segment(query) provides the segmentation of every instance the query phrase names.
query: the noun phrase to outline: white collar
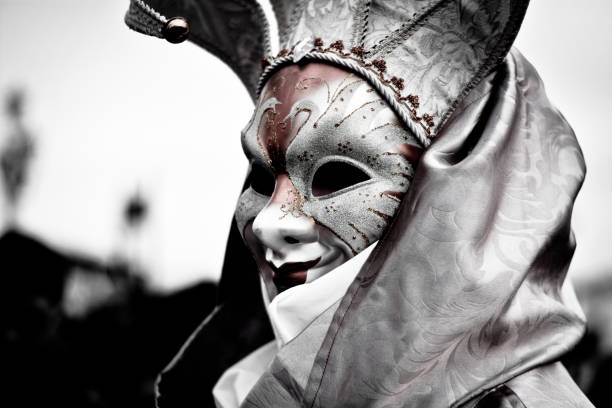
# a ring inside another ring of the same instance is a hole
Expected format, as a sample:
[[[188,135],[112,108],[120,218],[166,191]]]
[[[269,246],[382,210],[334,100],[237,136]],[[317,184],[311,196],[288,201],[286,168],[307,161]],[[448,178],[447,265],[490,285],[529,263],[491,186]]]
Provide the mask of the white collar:
[[[252,388],[271,362],[279,349],[294,338],[322,313],[331,307],[336,307],[350,285],[369,256],[375,245],[371,245],[359,254],[343,264],[314,281],[290,288],[278,295],[270,302],[262,281],[262,291],[267,310],[276,338],[276,344],[271,342],[261,347],[226,370],[214,387],[213,394],[217,407],[228,408],[237,408],[244,400]]]

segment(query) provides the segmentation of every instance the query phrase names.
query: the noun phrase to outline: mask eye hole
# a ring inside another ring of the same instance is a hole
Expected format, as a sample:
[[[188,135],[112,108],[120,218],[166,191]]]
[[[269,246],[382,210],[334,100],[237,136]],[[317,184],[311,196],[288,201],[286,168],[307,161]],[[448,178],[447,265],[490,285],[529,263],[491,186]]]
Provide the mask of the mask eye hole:
[[[317,169],[312,181],[312,193],[314,197],[319,197],[336,192],[370,179],[366,173],[357,167],[349,163],[342,161],[332,161],[324,164]]]
[[[275,185],[275,180],[272,174],[268,171],[261,165],[257,163],[253,163],[249,175],[249,184],[253,190],[263,195],[267,196],[271,196],[274,191]]]

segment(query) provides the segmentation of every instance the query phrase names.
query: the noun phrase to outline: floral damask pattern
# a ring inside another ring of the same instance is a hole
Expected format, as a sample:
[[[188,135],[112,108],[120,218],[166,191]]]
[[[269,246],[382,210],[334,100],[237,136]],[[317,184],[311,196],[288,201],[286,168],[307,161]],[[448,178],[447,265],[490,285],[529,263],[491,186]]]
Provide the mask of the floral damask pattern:
[[[432,138],[441,130],[445,122],[461,100],[487,73],[497,65],[508,51],[522,20],[528,2],[524,0],[505,1],[445,0],[386,1],[366,0],[311,0],[304,2],[292,2],[276,9],[283,11],[278,23],[282,38],[281,49],[290,50],[301,41],[321,38],[326,45],[340,40],[348,51],[353,47],[362,47],[366,58],[384,61],[388,74],[403,79],[407,93],[419,96],[421,108],[435,125],[431,129],[415,126],[411,129],[420,136]]]

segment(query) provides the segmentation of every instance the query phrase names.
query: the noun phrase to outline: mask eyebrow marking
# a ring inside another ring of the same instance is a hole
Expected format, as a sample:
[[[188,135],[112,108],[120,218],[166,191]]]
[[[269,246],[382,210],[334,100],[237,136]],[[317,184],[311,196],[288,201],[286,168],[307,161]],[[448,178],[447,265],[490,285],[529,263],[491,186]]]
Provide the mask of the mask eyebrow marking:
[[[366,106],[371,104],[373,103],[380,102],[383,100],[379,98],[380,99],[373,100],[365,103],[360,106],[354,110],[346,116],[339,122],[334,125],[335,127],[339,127],[341,124],[355,113]]]
[[[410,180],[411,178],[412,177],[407,174],[399,172],[395,172],[397,173],[391,173],[391,175],[397,176],[401,176],[405,178]]]
[[[352,222],[348,222],[348,225],[353,228],[356,232],[360,234],[364,240],[366,244],[366,246],[370,246],[370,242],[366,234],[364,233],[355,226]]]
[[[404,130],[404,127],[400,124],[396,122],[388,122],[381,125],[377,126],[372,129],[361,135],[361,138],[365,138],[368,135],[376,131],[386,127],[389,126],[394,126]]]
[[[325,110],[317,119],[313,125],[314,128],[317,128],[319,121],[326,115],[333,104],[342,94],[347,88],[353,85],[360,83],[365,82],[364,80],[360,79],[357,80],[346,85],[336,92],[332,98],[331,102],[330,102]],[[338,87],[339,88],[342,84],[344,81],[344,79]]]
[[[303,112],[307,112],[308,116],[300,126],[293,137],[292,137],[287,146],[287,149],[300,133],[302,129],[309,121],[312,115],[312,110],[307,108],[299,108],[294,114],[291,118],[292,122],[297,116],[298,115]]]
[[[368,211],[372,212],[383,219],[383,220],[387,222],[390,220],[391,216],[383,213],[377,210],[371,208],[367,208]]]
[[[295,89],[298,90],[306,90],[310,88],[308,86],[304,84],[304,82],[314,80],[318,81],[322,83],[326,86],[327,90],[327,101],[329,104],[330,98],[330,88],[328,82],[319,77],[309,77],[301,80],[296,84]]]
[[[385,191],[381,193],[380,194],[381,197],[386,197],[395,201],[399,203],[401,203],[401,198],[403,195],[404,194],[399,192],[393,191]]]

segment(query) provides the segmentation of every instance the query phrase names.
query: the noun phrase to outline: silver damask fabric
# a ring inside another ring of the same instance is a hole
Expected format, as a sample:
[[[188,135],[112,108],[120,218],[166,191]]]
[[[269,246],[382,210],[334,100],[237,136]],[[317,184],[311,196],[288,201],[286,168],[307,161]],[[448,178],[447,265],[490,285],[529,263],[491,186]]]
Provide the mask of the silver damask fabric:
[[[496,72],[486,78],[461,104],[443,131],[422,157],[412,185],[392,225],[347,292],[333,316],[323,316],[283,349],[246,399],[244,406],[253,407],[437,407],[474,406],[484,394],[504,384],[526,407],[591,406],[560,365],[550,365],[578,341],[584,330],[584,318],[566,274],[575,245],[570,223],[573,202],[584,178],[585,168],[581,151],[570,126],[549,102],[537,73],[518,51],[513,50]]]
[[[528,0],[314,0],[307,1],[288,0],[272,0],[278,22],[282,61],[288,60],[295,62],[301,59],[325,59],[326,55],[339,56],[344,66],[365,76],[387,100],[426,147],[433,139],[459,103],[478,82],[503,60],[517,33],[527,8]]]

